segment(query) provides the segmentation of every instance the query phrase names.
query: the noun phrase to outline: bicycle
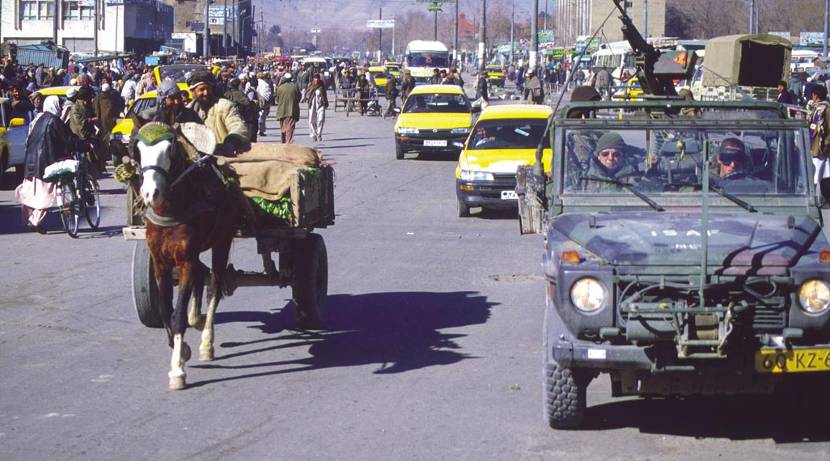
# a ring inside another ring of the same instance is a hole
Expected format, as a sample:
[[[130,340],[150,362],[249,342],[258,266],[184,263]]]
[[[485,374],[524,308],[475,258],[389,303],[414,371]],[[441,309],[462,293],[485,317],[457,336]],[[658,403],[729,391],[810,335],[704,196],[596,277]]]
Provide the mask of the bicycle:
[[[44,176],[44,181],[56,182],[58,186],[58,206],[56,210],[59,214],[65,231],[73,238],[77,238],[78,234],[80,215],[84,216],[91,229],[97,229],[100,224],[100,188],[97,180],[89,174],[90,163],[85,152],[74,152],[71,158],[49,166]]]

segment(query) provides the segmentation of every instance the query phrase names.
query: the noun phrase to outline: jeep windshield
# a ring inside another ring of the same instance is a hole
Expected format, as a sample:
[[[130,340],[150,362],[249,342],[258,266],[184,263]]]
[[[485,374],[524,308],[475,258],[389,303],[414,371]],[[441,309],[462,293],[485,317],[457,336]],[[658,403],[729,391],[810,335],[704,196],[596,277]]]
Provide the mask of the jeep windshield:
[[[699,196],[703,187],[703,175],[709,175],[709,195],[725,197],[730,202],[748,209],[763,203],[767,197],[805,196],[808,192],[808,174],[805,162],[805,147],[801,128],[689,129],[684,128],[664,129],[569,129],[565,131],[565,155],[563,169],[563,197],[572,196],[619,194],[629,196],[633,190],[654,198],[662,205],[664,199],[676,197],[681,203],[686,196],[689,204],[699,204]]]

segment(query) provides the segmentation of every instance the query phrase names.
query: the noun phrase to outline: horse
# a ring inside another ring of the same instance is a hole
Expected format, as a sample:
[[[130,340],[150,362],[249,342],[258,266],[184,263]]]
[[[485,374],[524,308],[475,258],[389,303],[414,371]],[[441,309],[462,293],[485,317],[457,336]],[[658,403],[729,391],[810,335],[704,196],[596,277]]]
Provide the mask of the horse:
[[[160,314],[172,352],[169,375],[169,388],[173,390],[185,389],[186,385],[185,363],[190,359],[191,350],[183,338],[188,325],[202,330],[199,357],[201,361],[211,361],[214,357],[214,317],[218,304],[222,297],[222,282],[228,263],[230,249],[241,218],[237,200],[209,160],[213,156],[204,156],[197,160],[198,152],[181,132],[166,124],[154,122],[144,125],[138,132],[136,145],[140,158],[142,181],[140,192],[146,208],[146,239],[158,288]],[[209,271],[207,315],[201,315],[202,294]],[[210,270],[199,261],[199,254],[211,249],[212,262]],[[178,275],[178,295],[174,309],[173,304],[174,268]]]

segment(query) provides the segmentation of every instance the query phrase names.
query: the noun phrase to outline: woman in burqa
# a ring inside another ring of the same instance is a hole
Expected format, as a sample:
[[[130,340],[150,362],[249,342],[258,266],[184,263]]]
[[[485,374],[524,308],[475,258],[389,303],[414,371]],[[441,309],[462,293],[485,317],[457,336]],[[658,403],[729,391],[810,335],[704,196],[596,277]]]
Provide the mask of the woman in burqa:
[[[25,223],[31,229],[41,233],[46,233],[41,226],[47,209],[55,204],[57,196],[57,186],[53,183],[47,183],[43,181],[44,170],[49,165],[67,156],[71,152],[73,135],[60,119],[61,110],[59,98],[53,95],[44,99],[43,111],[37,114],[31,123],[27,138],[24,165],[24,181],[16,190],[17,201],[22,204],[22,216]]]

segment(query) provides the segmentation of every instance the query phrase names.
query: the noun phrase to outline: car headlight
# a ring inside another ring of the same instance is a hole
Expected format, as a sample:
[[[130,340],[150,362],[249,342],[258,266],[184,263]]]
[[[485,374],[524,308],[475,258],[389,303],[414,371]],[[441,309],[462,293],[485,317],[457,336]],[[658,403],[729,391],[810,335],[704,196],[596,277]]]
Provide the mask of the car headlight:
[[[415,128],[410,128],[400,127],[402,128],[398,128],[398,134],[419,134],[419,129]]]
[[[573,284],[570,291],[571,301],[576,308],[584,312],[589,313],[597,311],[602,306],[606,296],[605,289],[597,279],[589,277],[585,277],[580,279]]]
[[[469,133],[470,129],[468,128],[455,128],[451,130],[451,134],[465,134]]]
[[[799,301],[802,308],[805,312],[812,314],[816,314],[824,312],[830,307],[830,285],[825,281],[817,279],[812,279],[803,283],[799,290]]]
[[[474,171],[466,170],[462,169],[460,177],[461,181],[493,181],[494,179],[492,173],[481,171]]]

